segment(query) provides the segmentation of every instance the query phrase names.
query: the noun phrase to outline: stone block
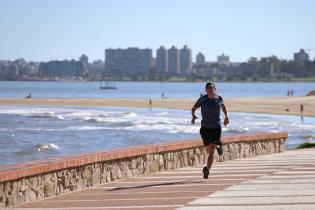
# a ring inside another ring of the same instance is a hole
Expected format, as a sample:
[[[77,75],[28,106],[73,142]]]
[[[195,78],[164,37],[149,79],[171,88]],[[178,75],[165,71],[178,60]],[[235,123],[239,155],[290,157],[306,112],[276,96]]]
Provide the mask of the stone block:
[[[137,160],[136,159],[132,159],[131,162],[130,167],[132,170],[137,168]]]
[[[285,146],[284,142],[285,144],[285,139],[278,140],[280,141],[280,147],[279,152],[284,152],[285,150]]]

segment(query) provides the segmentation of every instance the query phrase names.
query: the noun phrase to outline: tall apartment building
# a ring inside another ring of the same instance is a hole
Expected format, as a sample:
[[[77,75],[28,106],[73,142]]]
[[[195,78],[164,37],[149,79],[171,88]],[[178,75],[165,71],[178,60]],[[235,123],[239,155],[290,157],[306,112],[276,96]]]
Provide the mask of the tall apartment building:
[[[85,65],[88,65],[88,56],[87,56],[83,54],[82,54],[79,59],[79,61]]]
[[[132,48],[122,49],[105,49],[105,71],[107,75],[130,76],[137,76],[149,73],[152,65],[152,49],[146,49]]]
[[[217,60],[218,64],[222,64],[229,65],[230,63],[230,57],[225,55],[224,54],[223,52],[222,55],[217,56]]]
[[[199,65],[204,65],[205,63],[205,57],[200,51],[196,56],[196,64]]]
[[[180,56],[178,48],[177,48],[174,46],[168,50],[168,72],[171,74],[180,74]]]
[[[41,62],[39,66],[39,72],[40,72],[44,75],[50,77],[77,77],[82,76],[86,73],[86,69],[85,69],[83,64],[79,61],[71,60],[66,60],[62,61],[57,61]]]
[[[180,50],[180,72],[183,74],[187,74],[191,73],[192,67],[192,50],[186,45],[181,49]]]
[[[81,62],[83,66],[85,74],[87,74],[89,71],[89,69],[88,56],[87,56],[83,54],[82,54],[79,59],[79,62]]]
[[[294,53],[294,61],[303,63],[304,62],[309,60],[309,56],[308,53],[306,53],[304,49],[300,49],[300,51],[296,53]]]
[[[168,72],[168,52],[166,48],[163,47],[165,46],[161,46],[158,50],[157,48],[156,55],[156,68],[157,72],[164,73],[164,72]]]

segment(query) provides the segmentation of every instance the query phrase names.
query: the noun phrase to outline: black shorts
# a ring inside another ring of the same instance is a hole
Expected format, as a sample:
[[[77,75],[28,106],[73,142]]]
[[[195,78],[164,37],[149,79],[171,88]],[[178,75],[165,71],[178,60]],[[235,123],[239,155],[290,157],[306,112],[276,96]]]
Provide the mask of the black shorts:
[[[221,139],[221,134],[222,130],[221,127],[213,129],[205,128],[206,127],[201,127],[200,130],[200,134],[202,138],[204,146],[208,146],[210,143],[219,145],[221,144],[220,137]]]

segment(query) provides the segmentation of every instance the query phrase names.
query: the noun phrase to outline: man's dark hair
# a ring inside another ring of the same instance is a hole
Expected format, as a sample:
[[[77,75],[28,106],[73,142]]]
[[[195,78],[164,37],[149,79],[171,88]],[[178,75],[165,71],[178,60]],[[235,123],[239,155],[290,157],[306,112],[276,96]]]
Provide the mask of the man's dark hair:
[[[216,89],[214,82],[210,82],[206,83],[205,87],[207,88],[212,87],[215,89]]]

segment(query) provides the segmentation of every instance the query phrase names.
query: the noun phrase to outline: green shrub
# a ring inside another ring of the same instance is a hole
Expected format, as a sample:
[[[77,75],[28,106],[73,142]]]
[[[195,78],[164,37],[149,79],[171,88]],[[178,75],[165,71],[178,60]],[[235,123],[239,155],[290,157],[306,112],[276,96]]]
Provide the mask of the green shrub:
[[[310,148],[315,147],[315,143],[307,142],[306,142],[302,144],[297,147],[297,149],[299,149]]]

